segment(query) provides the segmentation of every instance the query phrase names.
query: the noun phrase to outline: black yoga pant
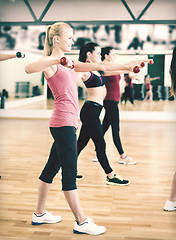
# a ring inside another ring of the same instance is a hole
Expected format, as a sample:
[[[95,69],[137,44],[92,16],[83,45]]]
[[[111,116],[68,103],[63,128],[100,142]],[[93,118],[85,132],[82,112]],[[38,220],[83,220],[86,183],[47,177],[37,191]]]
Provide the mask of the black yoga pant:
[[[113,171],[109,164],[106,154],[106,146],[103,134],[101,123],[99,118],[100,112],[101,114],[102,106],[99,104],[94,102],[88,101],[86,101],[83,106],[80,113],[80,117],[82,122],[82,125],[77,143],[78,156],[80,153],[88,143],[91,137],[95,145],[95,148],[100,165],[101,165],[107,175]]]
[[[61,167],[62,171],[62,189],[63,191],[67,191],[77,189],[76,183],[77,169],[77,147],[76,132],[76,128],[71,126],[67,126],[63,127],[56,128],[50,127],[50,131],[54,139],[54,142],[51,149],[48,161],[45,166],[39,178],[41,180],[44,182],[48,183],[52,183],[53,179],[60,169]]]
[[[104,100],[105,115],[103,121],[102,125],[103,133],[105,134],[109,127],[110,125],[112,129],[112,134],[114,143],[120,155],[124,153],[122,146],[120,137],[119,133],[120,129],[119,122],[119,112],[118,103],[120,102],[116,101]]]
[[[125,104],[129,98],[129,101],[133,104],[134,103],[133,88],[128,86],[125,87],[125,92],[123,93],[121,98],[121,102],[125,101]]]

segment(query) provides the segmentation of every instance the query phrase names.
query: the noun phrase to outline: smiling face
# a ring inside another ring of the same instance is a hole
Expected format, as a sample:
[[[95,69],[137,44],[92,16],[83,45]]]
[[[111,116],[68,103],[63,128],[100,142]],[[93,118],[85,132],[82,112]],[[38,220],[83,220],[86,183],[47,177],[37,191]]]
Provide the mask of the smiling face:
[[[101,62],[101,48],[98,46],[97,45],[92,53],[90,52],[87,53],[87,60],[89,60],[96,63]]]
[[[63,22],[58,22],[54,24],[47,27],[45,42],[44,51],[45,56],[49,56],[52,54],[56,55],[58,54],[63,55],[64,52],[70,52],[71,50],[71,48],[74,42],[73,41],[73,30],[70,25],[67,24]]]
[[[61,36],[57,38],[58,42],[58,47],[64,52],[70,52],[71,50],[72,45],[74,44],[73,39],[73,29],[71,28],[64,28],[63,27]]]

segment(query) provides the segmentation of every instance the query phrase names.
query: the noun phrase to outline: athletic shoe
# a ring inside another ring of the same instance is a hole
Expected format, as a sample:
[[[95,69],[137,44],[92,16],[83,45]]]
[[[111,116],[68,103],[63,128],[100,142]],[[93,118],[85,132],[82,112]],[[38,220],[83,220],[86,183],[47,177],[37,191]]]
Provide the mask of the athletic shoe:
[[[107,175],[106,184],[109,185],[120,185],[125,186],[129,185],[130,182],[128,180],[124,180],[120,175],[114,174],[114,177],[113,178],[109,178]]]
[[[60,222],[62,220],[61,216],[54,216],[50,213],[46,211],[44,214],[38,216],[38,215],[35,214],[37,213],[33,213],[32,221],[32,225],[36,225],[47,224],[51,224]]]
[[[175,202],[168,200],[167,200],[163,209],[165,211],[176,211],[176,202]]]
[[[83,176],[81,175],[77,175],[76,178],[76,180],[82,180],[83,178]]]
[[[90,217],[86,217],[88,218],[81,224],[79,224],[76,220],[74,226],[73,233],[77,234],[81,234],[98,235],[103,234],[106,230],[106,228],[105,227],[96,225]]]
[[[91,160],[94,162],[98,162],[98,158],[96,157]]]
[[[130,157],[128,156],[124,157],[126,158],[120,158],[119,163],[121,164],[134,165],[138,162],[134,160]]]

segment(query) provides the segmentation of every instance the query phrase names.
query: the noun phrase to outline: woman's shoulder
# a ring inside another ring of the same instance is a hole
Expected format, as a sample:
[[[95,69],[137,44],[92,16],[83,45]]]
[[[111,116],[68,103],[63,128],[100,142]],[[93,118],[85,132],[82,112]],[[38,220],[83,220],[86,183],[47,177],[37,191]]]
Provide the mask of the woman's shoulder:
[[[90,77],[91,76],[91,72],[83,72],[81,78],[83,82],[87,81]]]

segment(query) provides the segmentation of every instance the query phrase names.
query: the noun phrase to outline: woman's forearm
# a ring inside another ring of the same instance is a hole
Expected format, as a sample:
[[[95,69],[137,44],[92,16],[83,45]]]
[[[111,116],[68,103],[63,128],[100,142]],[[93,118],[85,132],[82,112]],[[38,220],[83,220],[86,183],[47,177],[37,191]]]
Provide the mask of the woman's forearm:
[[[155,78],[150,78],[150,81],[156,80],[161,78],[159,77],[153,77]]]
[[[134,67],[141,64],[141,62],[149,62],[149,59],[144,59],[146,60],[138,60],[132,61],[128,63],[124,64],[120,64],[108,62],[92,63],[85,63],[79,62],[79,61],[75,63],[75,71],[77,72],[81,72],[98,71],[104,71],[102,72],[111,71],[119,71],[128,72],[132,72]]]
[[[119,71],[119,72],[121,71],[126,73],[133,72],[133,68],[138,65],[141,69],[143,66],[141,66],[142,61],[144,64],[144,62],[149,63],[151,59],[142,59],[144,60],[140,59],[142,60],[137,60],[131,61],[127,63],[123,64],[110,63],[106,63],[107,65],[107,66],[104,67],[108,70],[104,70],[107,71]],[[108,65],[109,64],[109,67]],[[144,65],[145,67],[145,64]]]
[[[16,54],[15,53],[13,54],[0,54],[0,61],[8,60],[9,59],[16,58]]]
[[[124,65],[120,64],[112,63],[107,62],[109,63],[102,62],[98,63],[88,63],[76,62],[75,65],[75,71],[77,72],[81,72],[98,71],[104,71],[102,72],[109,71],[126,71],[124,70],[130,71],[131,69],[129,65],[127,64],[122,64]]]
[[[127,63],[125,64],[121,64],[113,63],[105,62],[107,63],[103,64],[102,63],[103,67],[102,71],[120,71],[118,72],[122,71],[124,72],[128,71],[126,72],[132,71],[133,67],[131,66]]]

